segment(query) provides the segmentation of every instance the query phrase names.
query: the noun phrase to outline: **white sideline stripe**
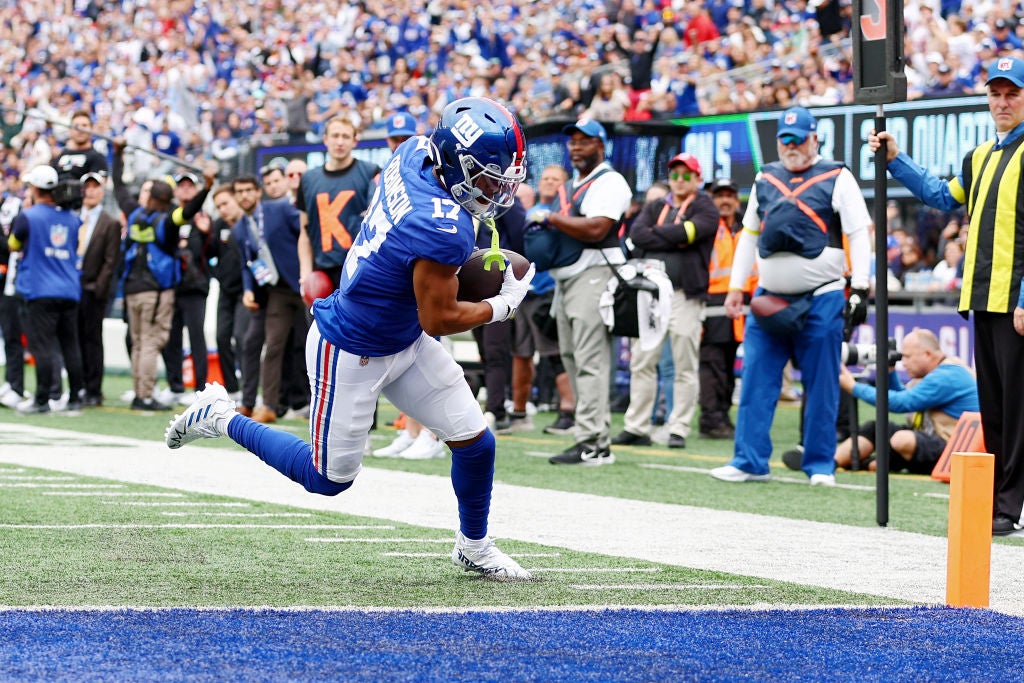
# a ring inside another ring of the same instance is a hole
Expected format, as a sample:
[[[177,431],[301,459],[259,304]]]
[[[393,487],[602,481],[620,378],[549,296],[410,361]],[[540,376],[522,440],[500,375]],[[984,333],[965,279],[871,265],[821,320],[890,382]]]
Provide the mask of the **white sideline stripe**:
[[[247,507],[251,507],[251,503],[237,502],[209,502],[187,501],[150,502],[140,501],[118,501],[104,500],[99,502],[105,505],[132,506],[145,507]]]
[[[186,496],[182,493],[156,492],[122,492],[108,491],[86,492],[75,492],[43,491],[40,495],[61,496],[77,496],[88,497],[109,496],[114,497],[118,496],[159,497],[166,497],[181,498]]]
[[[923,497],[935,498],[940,499],[944,499],[949,500],[949,494],[933,493],[923,493]]]
[[[249,518],[270,518],[274,517],[295,518],[307,518],[315,516],[311,513],[243,513],[221,512],[184,512],[164,511],[159,514],[166,516],[179,517],[226,517]]]
[[[27,475],[16,475],[0,474],[0,480],[15,481],[75,481],[78,477],[68,476]],[[0,472],[4,472],[6,470],[0,470]]]
[[[27,468],[13,467],[0,467],[0,472],[9,473],[18,473],[25,472]]]
[[[443,543],[447,544],[452,543],[454,539],[450,538],[442,539],[416,538],[326,538],[311,537],[304,540],[308,542],[321,543]],[[386,528],[384,527],[362,527],[365,528]],[[360,528],[358,527],[349,527],[352,528]]]
[[[577,568],[563,567],[553,567],[551,568],[530,568],[530,572],[535,573],[539,572],[556,573],[581,573],[596,574],[657,573],[662,571],[660,567],[642,568],[638,568],[622,567],[618,568],[610,567],[581,567]]]
[[[62,530],[101,529],[262,529],[285,530],[311,530],[316,529],[347,530],[393,528],[392,527],[342,525],[330,525],[270,524],[266,525],[254,524],[189,524],[86,524],[72,525],[10,524],[0,524],[0,528],[13,529],[39,529]]]
[[[666,590],[741,590],[760,588],[769,588],[769,586],[756,584],[746,585],[722,584],[570,584],[569,587],[579,590],[633,590],[637,591]]]
[[[813,604],[773,604],[763,603],[728,605],[669,604],[655,605],[636,604],[512,606],[495,605],[485,606],[450,607],[334,606],[272,606],[201,606],[197,607],[116,605],[77,606],[55,605],[14,606],[0,605],[0,612],[23,613],[54,612],[128,612],[159,613],[168,611],[210,613],[242,612],[259,614],[264,612],[283,613],[354,613],[463,614],[486,613],[532,613],[555,612],[598,613],[628,611],[651,612],[775,612],[780,611],[795,612],[844,610],[845,611],[882,610],[890,612],[918,610],[921,606],[900,604],[884,605]]]
[[[382,557],[388,557],[423,558],[444,558],[448,557],[448,553],[412,552],[401,552],[391,551],[379,553]],[[511,558],[553,558],[560,557],[561,553],[507,553]]]
[[[67,484],[33,483],[21,482],[19,483],[0,483],[0,488],[40,488],[65,490],[80,489],[121,489],[126,487],[122,484]]]
[[[708,474],[710,470],[703,468],[667,465],[652,463],[650,464],[639,464],[640,468],[654,469],[674,471],[702,474]],[[773,475],[770,481],[779,483],[792,484],[808,485],[808,478],[777,477]],[[875,486],[868,486],[848,484],[841,484],[837,483],[834,487],[827,487],[843,489],[875,492]]]

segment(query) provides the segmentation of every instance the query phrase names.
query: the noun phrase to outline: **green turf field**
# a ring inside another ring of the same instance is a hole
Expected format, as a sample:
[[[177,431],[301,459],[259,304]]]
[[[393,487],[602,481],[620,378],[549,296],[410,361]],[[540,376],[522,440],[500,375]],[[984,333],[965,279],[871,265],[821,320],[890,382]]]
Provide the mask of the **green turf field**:
[[[3,510],[0,605],[293,606],[303,605],[400,606],[412,607],[618,605],[849,605],[900,604],[900,600],[850,592],[506,540],[501,545],[541,580],[535,583],[499,586],[464,575],[450,565],[451,531],[383,520],[149,486],[0,463]],[[617,464],[600,468],[553,467],[545,459],[570,444],[570,438],[547,435],[540,430],[556,416],[545,412],[534,416],[534,431],[498,437],[497,482],[542,489],[864,527],[875,526],[874,474],[838,472],[835,489],[810,488],[803,474],[773,463],[774,484],[734,485],[713,481],[705,471],[729,460],[732,442],[700,439],[694,431],[685,450],[651,447],[616,448]],[[22,417],[0,409],[0,446],[77,447],[75,435],[36,435],[2,428],[5,423],[111,436],[110,440],[80,437],[83,447],[130,451],[116,437],[148,440],[160,449],[169,414],[134,413],[115,399],[78,417],[55,415]],[[896,475],[891,480],[891,529],[945,536],[948,486],[925,477]],[[366,467],[446,476],[451,460],[411,461],[368,458]],[[774,431],[778,452],[796,443],[797,406],[779,407]],[[382,402],[381,427],[372,435],[376,447],[390,442],[395,409]],[[127,378],[111,377],[104,388],[110,397],[127,388]],[[275,426],[305,435],[307,423],[289,420]],[[205,447],[240,450],[231,441],[224,439],[201,442]],[[616,415],[613,431],[620,429],[622,416]],[[1020,544],[1020,538],[998,542]]]

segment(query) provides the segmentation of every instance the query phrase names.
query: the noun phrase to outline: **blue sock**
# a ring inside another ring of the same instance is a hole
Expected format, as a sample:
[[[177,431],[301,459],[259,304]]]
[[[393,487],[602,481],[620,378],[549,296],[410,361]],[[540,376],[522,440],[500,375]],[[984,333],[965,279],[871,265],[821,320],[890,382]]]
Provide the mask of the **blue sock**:
[[[485,430],[483,436],[472,444],[452,449],[451,477],[454,490],[457,497],[461,531],[466,538],[475,540],[483,538],[487,533],[487,525],[493,481],[496,446],[495,438],[491,430]]]
[[[351,486],[352,482],[339,483],[330,480],[314,468],[312,458],[312,447],[305,441],[289,433],[271,428],[240,415],[235,415],[228,424],[228,436],[237,443],[256,455],[267,464],[301,485],[309,492],[330,496],[337,495]]]

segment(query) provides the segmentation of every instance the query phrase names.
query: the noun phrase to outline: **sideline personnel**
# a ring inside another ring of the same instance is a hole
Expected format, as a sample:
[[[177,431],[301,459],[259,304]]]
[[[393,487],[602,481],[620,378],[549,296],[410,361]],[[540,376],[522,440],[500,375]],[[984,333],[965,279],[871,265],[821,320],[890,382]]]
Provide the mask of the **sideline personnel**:
[[[756,252],[760,284],[756,294],[770,293],[792,299],[790,306],[805,306],[805,320],[787,330],[768,331],[769,323],[752,314],[748,317],[744,346],[744,368],[733,458],[728,465],[711,470],[711,477],[730,482],[769,481],[769,463],[772,451],[770,430],[781,388],[783,367],[791,357],[798,361],[808,399],[803,431],[803,469],[813,485],[834,486],[835,423],[838,409],[840,354],[845,315],[851,325],[861,324],[866,316],[870,258],[870,215],[853,173],[841,162],[823,159],[818,152],[817,121],[805,107],[794,107],[783,112],[779,120],[777,147],[780,160],[766,165],[756,179],[743,220],[744,230],[738,243],[726,303],[727,314],[734,319],[743,313],[743,286],[753,266]],[[848,238],[853,291],[844,303],[846,260],[843,237]]]
[[[974,311],[975,359],[985,445],[995,456],[993,535],[1008,535],[1021,528],[1024,503],[1024,401],[1020,400],[1019,383],[1024,374],[1024,303],[1021,282],[1024,272],[1024,253],[1019,246],[1024,229],[1024,214],[1019,205],[1024,167],[1024,62],[1016,58],[1000,58],[990,64],[987,81],[989,110],[996,126],[996,136],[966,153],[959,175],[948,181],[936,177],[901,152],[890,133],[870,131],[867,143],[873,152],[885,144],[889,172],[925,204],[946,211],[965,205],[970,218],[958,311],[965,317]]]

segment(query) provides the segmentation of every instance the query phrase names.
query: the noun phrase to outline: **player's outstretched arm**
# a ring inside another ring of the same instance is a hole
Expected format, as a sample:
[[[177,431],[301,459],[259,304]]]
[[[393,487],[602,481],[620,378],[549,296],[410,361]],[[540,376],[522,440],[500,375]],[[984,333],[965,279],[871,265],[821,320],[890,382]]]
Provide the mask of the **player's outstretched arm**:
[[[459,282],[456,274],[459,267],[447,265],[424,259],[418,259],[414,267],[413,276],[414,293],[417,301],[419,321],[424,331],[430,336],[443,336],[463,332],[491,321],[493,310],[490,304],[481,302],[466,302],[457,300]]]

